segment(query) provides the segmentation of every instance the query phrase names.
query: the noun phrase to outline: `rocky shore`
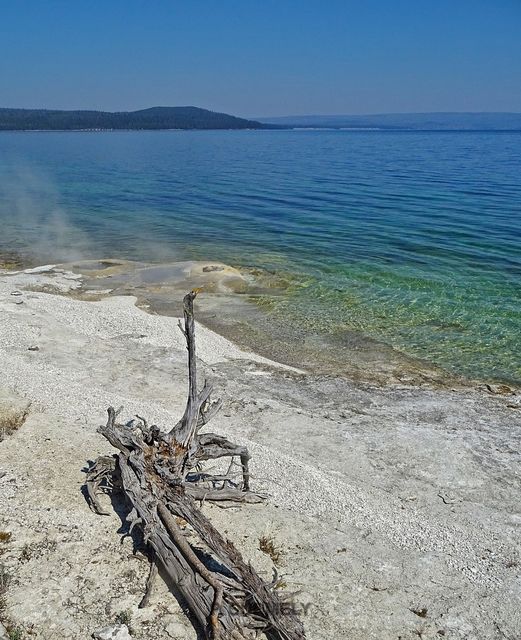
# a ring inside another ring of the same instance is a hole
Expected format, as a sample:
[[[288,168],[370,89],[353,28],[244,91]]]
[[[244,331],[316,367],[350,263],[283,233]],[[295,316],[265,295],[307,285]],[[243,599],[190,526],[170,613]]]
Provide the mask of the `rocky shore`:
[[[521,525],[520,492],[521,396],[512,388],[482,385],[440,388],[434,385],[377,384],[328,375],[313,375],[243,350],[200,324],[197,329],[200,370],[213,380],[224,407],[211,424],[214,430],[249,447],[252,457],[252,485],[268,494],[267,503],[223,510],[207,504],[203,510],[267,579],[276,571],[304,622],[309,640],[349,638],[356,640],[470,639],[483,640],[521,638]],[[145,313],[131,296],[105,297],[93,302],[77,299],[83,276],[52,267],[0,272],[0,417],[29,409],[25,422],[0,442],[0,534],[0,564],[8,580],[1,617],[24,637],[84,639],[106,626],[126,624],[132,638],[185,639],[198,637],[180,605],[164,582],[153,594],[149,608],[138,609],[149,568],[146,560],[123,535],[120,513],[100,518],[89,510],[82,490],[88,461],[113,451],[96,429],[104,421],[107,405],[122,406],[130,419],[136,412],[163,426],[174,423],[182,413],[186,391],[186,352],[176,318]],[[263,540],[270,540],[276,552],[269,554]]]

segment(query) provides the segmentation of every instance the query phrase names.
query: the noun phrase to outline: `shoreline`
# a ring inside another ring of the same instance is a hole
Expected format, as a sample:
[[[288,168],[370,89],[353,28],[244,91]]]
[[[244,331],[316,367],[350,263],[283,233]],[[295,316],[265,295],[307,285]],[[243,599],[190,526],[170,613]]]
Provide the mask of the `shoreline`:
[[[139,263],[111,258],[104,260],[89,260],[76,263],[65,263],[61,266],[82,275],[86,297],[101,288],[105,295],[136,295],[138,306],[150,313],[172,317],[181,313],[180,301],[187,290],[198,286],[205,293],[196,300],[199,322],[238,345],[243,350],[252,351],[269,359],[319,375],[339,375],[355,381],[385,384],[425,384],[443,387],[474,387],[481,384],[503,385],[517,387],[516,382],[508,379],[472,376],[454,372],[424,358],[408,354],[383,341],[353,329],[328,334],[319,329],[311,330],[283,320],[264,308],[265,300],[284,298],[286,284],[279,281],[281,277],[234,267],[218,261],[190,261],[171,263]]]
[[[269,534],[282,551],[283,563],[277,570],[301,609],[309,640],[351,637],[366,640],[383,640],[438,637],[440,629],[449,638],[473,637],[479,640],[499,638],[496,625],[513,638],[521,625],[521,595],[517,578],[521,551],[516,535],[521,516],[518,509],[521,418],[519,396],[494,395],[475,388],[450,389],[402,384],[382,385],[326,375],[302,374],[248,352],[197,323],[197,347],[202,371],[212,379],[224,404],[212,427],[232,440],[247,445],[252,455],[252,482],[269,496],[266,504],[223,510],[205,504],[204,513],[230,536],[248,560],[270,577],[275,566],[259,549],[259,538]],[[186,351],[175,318],[145,313],[130,296],[106,297],[96,303],[74,298],[81,277],[65,270],[0,273],[0,400],[6,392],[12,402],[31,403],[28,422],[0,446],[0,529],[12,533],[1,560],[17,578],[8,595],[10,614],[39,640],[52,635],[82,639],[126,609],[131,612],[134,639],[196,638],[176,599],[163,584],[154,595],[150,609],[138,610],[147,574],[147,564],[132,559],[130,542],[122,546],[118,514],[102,518],[90,512],[82,494],[86,461],[112,451],[95,427],[103,421],[107,404],[124,405],[125,416],[138,413],[162,425],[173,424],[184,408],[186,380]]]
[[[280,285],[268,283],[268,288],[263,288],[262,279],[251,286],[248,270],[233,267],[218,261],[193,260],[171,263],[144,263],[121,259],[90,259],[56,263],[55,268],[73,271],[81,282],[81,287],[67,292],[57,292],[84,300],[96,300],[119,295],[135,297],[137,306],[148,313],[168,317],[176,317],[180,314],[182,295],[192,288],[200,287],[205,293],[196,300],[196,305],[199,323],[235,344],[243,351],[251,352],[276,363],[314,375],[339,375],[355,382],[363,383],[428,385],[441,388],[504,388],[514,391],[521,388],[521,382],[503,377],[470,376],[452,371],[427,359],[408,354],[384,342],[357,331],[347,329],[344,335],[332,336],[317,332],[308,334],[303,341],[299,328],[277,324],[273,331],[276,320],[257,303],[256,297],[272,293],[271,287]],[[42,268],[40,263],[33,258],[13,252],[0,252],[0,269],[11,271]],[[171,280],[165,283],[154,279],[147,284],[132,280],[132,272],[140,270],[164,273]],[[125,278],[117,280],[123,272]]]

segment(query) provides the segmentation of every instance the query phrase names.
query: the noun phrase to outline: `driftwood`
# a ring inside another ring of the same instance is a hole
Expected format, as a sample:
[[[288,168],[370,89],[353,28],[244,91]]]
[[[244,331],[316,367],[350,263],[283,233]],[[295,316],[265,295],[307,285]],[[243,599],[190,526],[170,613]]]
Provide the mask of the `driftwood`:
[[[153,558],[146,592],[140,606],[147,606],[158,566],[172,582],[205,637],[213,640],[244,639],[254,638],[263,631],[268,638],[280,640],[299,640],[305,638],[302,624],[292,607],[286,603],[275,589],[276,585],[265,583],[242,557],[238,550],[216,530],[200,509],[196,501],[261,502],[264,497],[250,489],[249,456],[247,449],[213,433],[199,433],[221,406],[221,401],[211,402],[212,386],[206,382],[201,390],[197,389],[194,315],[193,302],[197,292],[193,291],[184,297],[184,326],[180,324],[188,349],[189,392],[184,415],[168,433],[138,416],[126,424],[117,423],[121,409],[108,408],[108,422],[98,430],[120,453],[112,457],[101,456],[88,472],[87,492],[91,506],[97,513],[106,514],[98,498],[100,491],[122,490],[129,504],[128,520],[131,531],[138,526]],[[226,457],[231,460],[228,470],[222,476],[203,472],[202,462]],[[235,458],[240,459],[240,481],[234,472]]]

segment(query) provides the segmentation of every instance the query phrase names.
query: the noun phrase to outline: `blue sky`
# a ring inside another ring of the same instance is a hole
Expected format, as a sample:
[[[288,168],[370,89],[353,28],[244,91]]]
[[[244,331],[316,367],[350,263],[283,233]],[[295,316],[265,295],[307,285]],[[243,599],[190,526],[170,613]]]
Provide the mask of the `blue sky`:
[[[343,114],[428,111],[521,111],[521,0],[303,0],[299,2],[286,0],[103,0],[0,0],[0,106],[129,110],[157,105],[194,105],[244,116],[300,114]]]

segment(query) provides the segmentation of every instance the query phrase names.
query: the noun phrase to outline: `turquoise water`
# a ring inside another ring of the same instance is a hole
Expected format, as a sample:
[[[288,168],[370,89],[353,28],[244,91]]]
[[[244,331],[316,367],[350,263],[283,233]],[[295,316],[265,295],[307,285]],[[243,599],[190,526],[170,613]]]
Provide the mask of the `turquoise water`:
[[[452,371],[475,377],[520,382],[521,294],[521,135],[517,133],[467,132],[290,131],[35,133],[0,133],[0,246],[34,254],[41,260],[118,257],[155,262],[190,259],[221,260],[238,267],[272,272],[285,283],[282,290],[255,299],[275,320],[298,324],[303,332],[335,334],[351,329],[382,341],[410,355],[421,357]]]

